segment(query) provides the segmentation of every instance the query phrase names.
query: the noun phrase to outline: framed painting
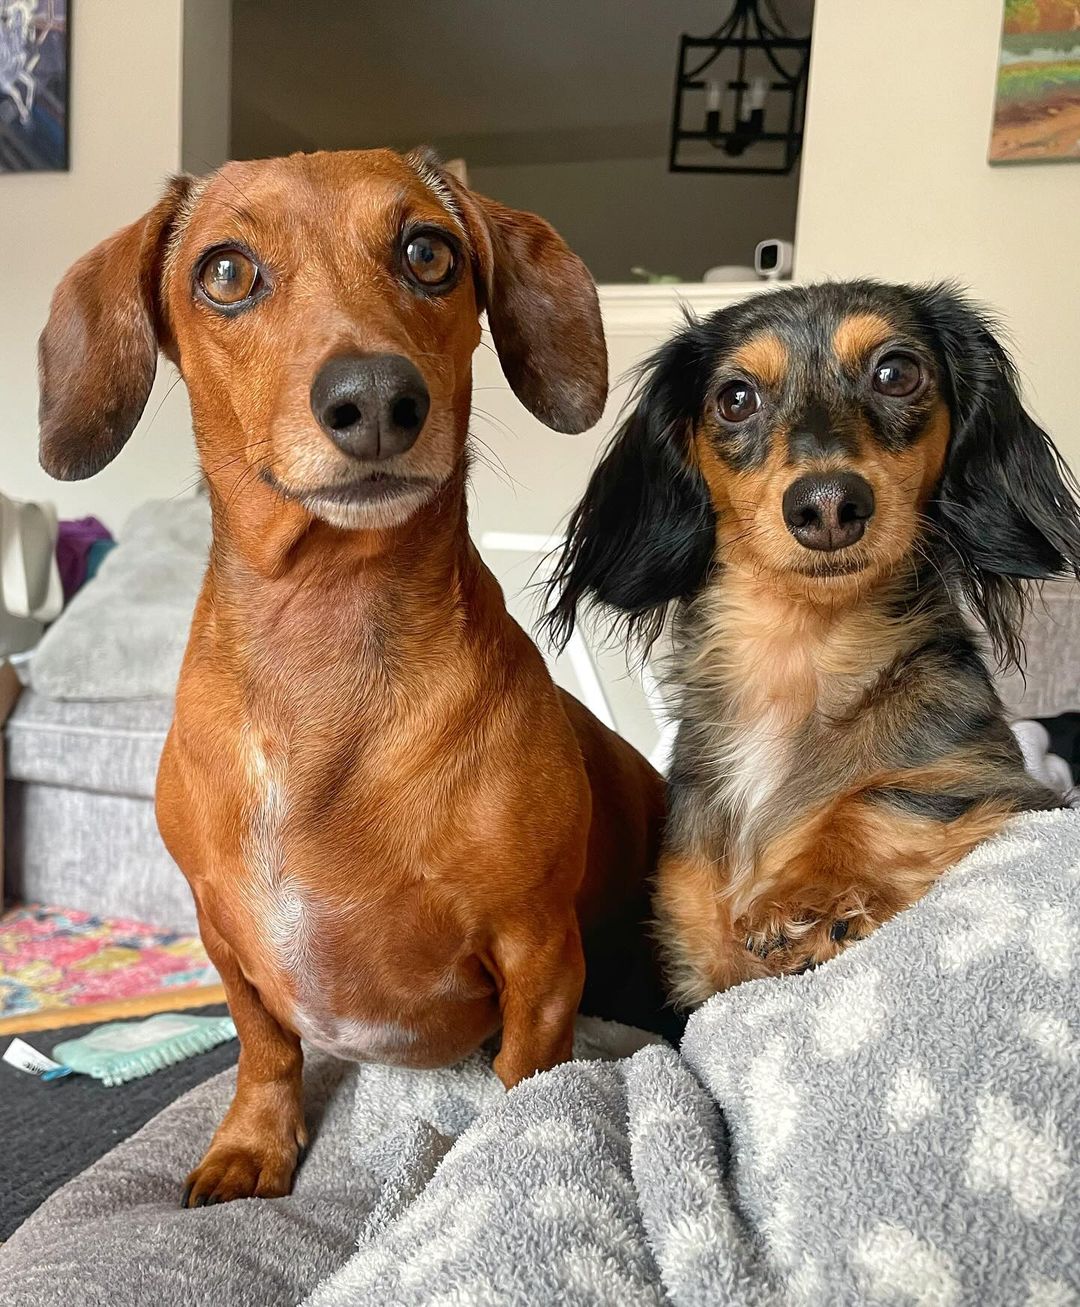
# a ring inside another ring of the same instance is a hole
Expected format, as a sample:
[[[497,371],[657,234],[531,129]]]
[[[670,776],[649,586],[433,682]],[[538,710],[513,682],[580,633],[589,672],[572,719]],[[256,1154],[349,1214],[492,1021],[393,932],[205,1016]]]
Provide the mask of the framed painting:
[[[69,0],[0,0],[0,172],[63,171],[68,169],[69,8]]]
[[[998,71],[994,121],[989,155],[991,163],[1080,160],[1080,4],[1075,0],[1005,0],[1003,31]]]

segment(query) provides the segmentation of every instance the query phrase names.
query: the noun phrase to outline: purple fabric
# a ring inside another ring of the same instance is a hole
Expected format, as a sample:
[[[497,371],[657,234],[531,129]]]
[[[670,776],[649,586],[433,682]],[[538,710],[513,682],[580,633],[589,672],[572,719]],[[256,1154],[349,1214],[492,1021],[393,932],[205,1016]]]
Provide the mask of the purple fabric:
[[[65,605],[82,585],[86,579],[90,549],[98,540],[112,540],[111,532],[95,517],[90,516],[81,519],[60,521],[59,525],[56,552]]]

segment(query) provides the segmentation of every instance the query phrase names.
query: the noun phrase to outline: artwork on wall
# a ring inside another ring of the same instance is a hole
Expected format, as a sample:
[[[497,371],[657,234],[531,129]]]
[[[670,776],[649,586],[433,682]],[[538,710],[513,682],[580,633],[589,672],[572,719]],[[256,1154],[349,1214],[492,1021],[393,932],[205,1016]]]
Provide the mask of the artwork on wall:
[[[0,172],[55,171],[68,169],[69,0],[0,0]]]
[[[1005,0],[1003,33],[998,72],[994,122],[990,150],[990,162],[1080,160],[1080,0]]]

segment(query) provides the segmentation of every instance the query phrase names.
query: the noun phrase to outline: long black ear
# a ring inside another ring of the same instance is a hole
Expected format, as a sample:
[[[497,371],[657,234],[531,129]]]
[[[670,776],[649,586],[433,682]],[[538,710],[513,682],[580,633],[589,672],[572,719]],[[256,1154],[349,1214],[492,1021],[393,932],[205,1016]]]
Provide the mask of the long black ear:
[[[967,602],[986,627],[1001,664],[1020,666],[1023,655],[1021,627],[1032,581],[1071,575],[1080,578],[1080,507],[1077,502],[1077,483],[1048,435],[1024,408],[1015,366],[996,334],[996,322],[947,285],[922,291],[922,308],[939,345],[952,419],[952,435],[940,487],[929,514],[946,534],[960,561],[959,582]]]
[[[700,402],[701,352],[696,345],[697,324],[692,324],[644,363],[636,391],[636,405],[615,434],[569,522],[567,540],[548,588],[549,610],[545,625],[554,643],[561,648],[570,637],[582,606],[614,609],[630,630],[648,646],[659,634],[669,602],[697,591],[706,577],[714,552],[715,514],[704,480],[689,456],[692,427]]]

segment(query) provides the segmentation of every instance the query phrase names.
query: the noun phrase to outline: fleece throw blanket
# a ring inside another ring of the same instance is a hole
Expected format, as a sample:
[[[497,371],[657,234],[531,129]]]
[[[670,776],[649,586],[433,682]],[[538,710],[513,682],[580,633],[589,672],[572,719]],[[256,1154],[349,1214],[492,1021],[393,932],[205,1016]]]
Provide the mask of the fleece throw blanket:
[[[1023,817],[944,878],[924,901],[813,974],[747,984],[709,1002],[693,1016],[680,1052],[622,1028],[582,1022],[576,1060],[503,1094],[484,1055],[445,1071],[421,1072],[310,1061],[307,1094],[316,1136],[291,1198],[180,1211],[176,1204],[184,1172],[198,1157],[231,1096],[230,1074],[201,1085],[51,1198],[0,1251],[0,1281],[17,1304],[306,1304],[317,1307],[363,1304],[685,1304],[778,1307],[789,1304],[912,1304],[918,1307],[1062,1307],[1080,1301],[1080,813]]]

